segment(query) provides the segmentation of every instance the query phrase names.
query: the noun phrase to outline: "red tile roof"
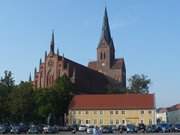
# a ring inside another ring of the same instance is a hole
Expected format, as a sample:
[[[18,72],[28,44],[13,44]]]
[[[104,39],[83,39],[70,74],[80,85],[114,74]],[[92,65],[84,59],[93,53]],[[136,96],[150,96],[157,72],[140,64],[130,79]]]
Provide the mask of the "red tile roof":
[[[170,107],[167,108],[167,109],[169,112],[174,111],[180,110],[180,104],[175,104],[177,105],[174,105]]]
[[[155,107],[155,98],[154,94],[99,94],[97,95],[78,95],[74,96],[70,104],[69,109],[73,109],[71,110],[78,109],[99,109],[97,110],[104,109],[154,109]]]

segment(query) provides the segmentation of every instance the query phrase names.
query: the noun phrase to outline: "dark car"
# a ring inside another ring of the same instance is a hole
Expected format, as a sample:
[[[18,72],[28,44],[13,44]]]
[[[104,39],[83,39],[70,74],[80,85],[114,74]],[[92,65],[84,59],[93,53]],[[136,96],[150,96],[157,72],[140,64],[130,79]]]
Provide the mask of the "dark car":
[[[126,126],[124,125],[119,125],[118,129],[120,133],[126,132]]]
[[[37,134],[42,132],[40,131],[38,126],[34,125],[31,125],[29,129],[28,128],[28,133],[31,134]]]
[[[129,133],[137,133],[137,127],[135,125],[131,124],[127,124],[126,128],[126,132]]]
[[[167,123],[165,123],[157,125],[157,132],[166,133],[167,133],[172,131],[172,125]]]
[[[15,125],[11,126],[11,128],[10,133],[13,134],[20,134],[21,133],[20,130],[20,126],[16,125]]]
[[[57,133],[58,132],[55,127],[48,125],[47,127],[46,125],[43,129],[43,133],[52,134],[53,133]]]
[[[27,133],[27,132],[29,128],[26,124],[22,123],[19,123],[19,127],[20,133]]]
[[[60,126],[59,129],[59,131],[72,131],[74,129],[70,126]]]
[[[1,124],[0,127],[0,134],[3,134],[11,132],[10,131],[10,126],[6,124]]]
[[[101,132],[104,133],[113,133],[113,130],[111,126],[102,126],[101,128]]]
[[[175,124],[173,127],[173,130],[171,131],[176,132],[180,132],[180,123],[179,124]]]
[[[146,132],[149,133],[154,133],[158,132],[157,126],[155,125],[150,125],[146,127]]]
[[[141,123],[137,125],[139,126],[137,128],[139,133],[145,133],[146,129],[146,128],[145,124]]]

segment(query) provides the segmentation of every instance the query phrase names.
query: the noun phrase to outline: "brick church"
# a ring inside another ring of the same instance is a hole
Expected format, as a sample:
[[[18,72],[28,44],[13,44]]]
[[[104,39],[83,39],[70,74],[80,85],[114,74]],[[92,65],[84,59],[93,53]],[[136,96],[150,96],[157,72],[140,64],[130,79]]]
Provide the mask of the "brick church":
[[[89,62],[87,67],[69,59],[60,54],[58,48],[56,53],[55,51],[55,46],[54,31],[52,34],[52,38],[50,44],[50,49],[49,53],[45,52],[44,61],[43,63],[41,59],[40,58],[39,71],[35,67],[33,85],[34,83],[35,88],[47,88],[52,87],[56,79],[64,75],[65,75],[70,78],[70,80],[75,84],[75,88],[79,91],[77,92],[86,93],[100,93],[108,89],[118,89],[126,87],[126,70],[125,63],[123,58],[115,58],[115,50],[113,41],[111,37],[110,29],[107,12],[106,7],[105,9],[101,37],[97,47],[97,60]]]

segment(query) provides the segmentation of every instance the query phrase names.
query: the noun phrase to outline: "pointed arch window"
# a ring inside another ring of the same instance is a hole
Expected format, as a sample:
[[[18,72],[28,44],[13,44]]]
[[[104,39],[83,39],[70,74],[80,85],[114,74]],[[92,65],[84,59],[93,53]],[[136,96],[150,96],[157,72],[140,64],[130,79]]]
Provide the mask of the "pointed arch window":
[[[104,56],[103,56],[105,60],[106,58],[106,53],[104,51]]]
[[[100,60],[104,59],[103,58],[103,53],[101,51],[100,56]]]

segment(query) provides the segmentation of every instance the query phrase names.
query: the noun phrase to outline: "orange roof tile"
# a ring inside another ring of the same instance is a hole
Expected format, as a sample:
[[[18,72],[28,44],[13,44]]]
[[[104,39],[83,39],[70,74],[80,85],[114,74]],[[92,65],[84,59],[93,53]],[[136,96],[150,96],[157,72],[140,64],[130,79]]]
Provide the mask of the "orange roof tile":
[[[90,95],[78,95],[74,96],[69,106],[69,109],[99,109],[97,110],[102,109],[154,109],[155,107],[155,98],[154,94],[99,94],[93,95],[88,94]]]

